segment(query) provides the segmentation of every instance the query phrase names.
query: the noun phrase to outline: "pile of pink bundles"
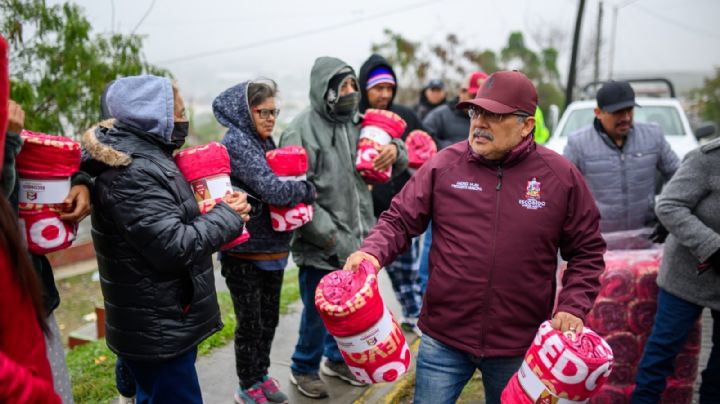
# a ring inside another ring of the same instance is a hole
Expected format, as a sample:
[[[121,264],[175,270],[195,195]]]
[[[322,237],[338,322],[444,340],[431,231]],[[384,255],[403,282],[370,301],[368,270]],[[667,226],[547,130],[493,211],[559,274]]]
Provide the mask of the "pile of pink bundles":
[[[80,168],[81,149],[79,144],[68,138],[23,130],[21,136],[24,142],[20,152],[17,157],[16,166],[19,179],[19,223],[27,242],[30,253],[41,255],[69,247],[76,237],[77,227],[75,223],[66,222],[59,219],[63,201],[67,196],[71,187],[71,176]]]
[[[269,167],[281,181],[296,181],[305,180],[308,167],[307,153],[303,147],[297,146],[289,146],[278,148],[267,152],[266,157]],[[280,232],[288,232],[296,229],[311,221],[313,216],[313,206],[301,202],[292,207],[270,206],[271,223],[273,230]]]
[[[390,143],[393,138],[400,138],[404,132],[407,125],[403,119],[398,115],[390,111],[375,109],[367,109],[361,124],[361,131],[357,146],[356,168],[367,184],[379,184],[389,182],[393,169],[389,167],[383,171],[379,171],[374,168],[373,161],[379,154],[379,148]]]
[[[180,171],[191,185],[202,214],[209,212],[227,194],[233,192],[229,175],[231,171],[230,159],[225,146],[217,142],[211,142],[206,145],[197,146],[184,149],[175,155],[175,161]],[[222,246],[221,250],[227,250],[246,241],[251,237],[249,233],[244,226],[242,234],[232,241]]]
[[[426,162],[437,153],[437,148],[436,144],[430,135],[426,132],[422,130],[412,130],[405,140],[408,154],[408,164],[410,169],[416,169]]]
[[[586,318],[586,325],[599,333],[612,348],[616,367],[606,385],[601,388],[601,393],[591,399],[592,404],[622,404],[629,403],[634,386],[635,378],[644,347],[653,327],[657,305],[657,297],[658,289],[656,280],[662,257],[662,249],[648,241],[649,229],[637,230],[603,234],[610,250],[605,254],[605,269],[600,278],[601,288],[592,310]],[[662,403],[690,404],[693,386],[698,370],[699,341],[701,336],[700,325],[696,324],[680,354],[676,359],[674,375],[668,378],[667,386],[662,399]]]
[[[598,335],[587,327],[572,340],[553,328],[547,320],[540,327],[532,344],[528,350],[520,369],[512,378],[502,393],[501,400],[504,404],[523,404],[542,403],[573,404],[585,402],[599,391],[610,375],[613,365],[613,352],[607,343]]]
[[[378,288],[376,271],[370,262],[363,260],[357,272],[345,271],[335,271],[323,277],[316,290],[315,304],[328,331],[335,339],[346,363],[357,379],[366,383],[394,382],[406,372],[410,364],[410,352],[403,334],[392,314],[382,301]]]

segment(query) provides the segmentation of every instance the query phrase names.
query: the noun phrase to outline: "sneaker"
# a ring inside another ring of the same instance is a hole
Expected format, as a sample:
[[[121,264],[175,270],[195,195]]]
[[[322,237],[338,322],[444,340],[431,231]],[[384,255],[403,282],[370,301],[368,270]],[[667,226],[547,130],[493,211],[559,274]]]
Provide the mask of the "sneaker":
[[[329,360],[325,360],[325,361],[321,363],[320,369],[323,374],[329,376],[337,377],[341,379],[354,386],[366,386],[367,384],[357,379],[344,362],[334,362]]]
[[[318,374],[315,373],[311,374],[300,374],[291,369],[290,380],[304,396],[312,398],[323,398],[328,397],[328,392],[327,387],[324,382],[320,379]]]
[[[260,381],[251,387],[247,389],[238,388],[234,396],[235,402],[239,404],[264,404],[269,403],[260,385]]]
[[[135,396],[131,397],[127,397],[120,394],[118,404],[134,404],[136,403],[136,399]]]
[[[410,317],[403,320],[400,325],[401,329],[406,332],[411,332],[418,336],[418,337],[422,337],[422,332],[417,325],[417,323],[418,319]]]
[[[280,386],[277,380],[266,375],[262,379],[260,386],[269,402],[276,403],[288,403],[288,396],[281,391],[280,390]]]

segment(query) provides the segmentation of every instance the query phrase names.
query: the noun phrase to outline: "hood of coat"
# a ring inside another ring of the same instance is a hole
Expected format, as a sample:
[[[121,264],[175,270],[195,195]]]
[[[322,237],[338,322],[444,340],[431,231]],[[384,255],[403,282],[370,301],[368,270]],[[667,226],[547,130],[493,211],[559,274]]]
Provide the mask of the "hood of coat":
[[[334,122],[335,120],[330,113],[328,105],[325,98],[331,78],[342,71],[348,70],[355,77],[355,73],[351,66],[339,59],[332,57],[319,57],[316,60],[311,71],[310,84],[310,90],[309,95],[312,109],[322,116],[326,120]]]
[[[229,129],[235,129],[241,132],[253,135],[258,136],[251,113],[249,103],[247,96],[250,81],[245,81],[225,90],[213,100],[212,106],[214,115],[219,123]]]
[[[361,96],[359,111],[363,114],[369,107],[368,98],[366,86],[367,86],[368,76],[371,71],[378,67],[383,66],[389,69],[397,84],[397,77],[392,67],[390,66],[385,58],[377,54],[373,54],[364,62],[360,69],[358,78]],[[395,87],[391,100],[388,105],[388,110],[392,108],[392,105],[397,92]]]
[[[107,88],[104,99],[109,115],[130,128],[155,136],[161,140],[169,141],[174,127],[174,105],[172,84],[167,78],[150,75],[119,78]]]

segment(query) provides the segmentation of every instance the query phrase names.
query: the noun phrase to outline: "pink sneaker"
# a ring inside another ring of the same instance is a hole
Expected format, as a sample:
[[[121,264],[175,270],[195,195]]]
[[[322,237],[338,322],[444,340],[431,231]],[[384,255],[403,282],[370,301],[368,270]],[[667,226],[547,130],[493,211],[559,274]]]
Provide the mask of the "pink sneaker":
[[[266,375],[264,375],[260,386],[269,402],[276,403],[288,403],[288,396],[281,391],[280,390],[280,386],[277,380]]]

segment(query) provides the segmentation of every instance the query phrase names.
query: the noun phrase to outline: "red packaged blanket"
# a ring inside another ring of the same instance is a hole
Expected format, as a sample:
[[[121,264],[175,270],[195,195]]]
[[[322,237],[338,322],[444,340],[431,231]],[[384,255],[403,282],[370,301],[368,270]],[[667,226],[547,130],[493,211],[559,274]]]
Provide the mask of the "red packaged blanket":
[[[572,340],[553,328],[547,320],[540,327],[532,344],[528,350],[520,369],[512,378],[502,393],[501,401],[505,404],[520,404],[543,403],[573,404],[583,402],[595,395],[611,373],[613,365],[613,353],[609,345],[597,334],[587,327]]]
[[[302,147],[298,146],[289,146],[278,148],[267,152],[266,157],[269,167],[281,181],[296,181],[305,180],[308,167],[308,163],[306,150]],[[313,216],[313,206],[301,202],[292,207],[270,206],[271,223],[274,230],[280,232],[288,232],[296,229],[311,221]]]
[[[422,130],[414,130],[410,132],[405,140],[408,154],[408,166],[412,169],[416,169],[426,162],[437,153],[437,147],[435,142],[431,136],[426,132]]]
[[[656,300],[635,299],[628,306],[628,329],[637,335],[644,335],[650,333],[653,325],[657,308],[657,304]]]
[[[9,79],[7,47],[7,43],[4,37],[0,34],[0,162],[4,162],[5,136],[8,122],[9,83]]]
[[[71,176],[79,170],[81,155],[80,145],[69,138],[22,130],[21,136],[24,142],[17,159],[16,164],[19,180],[19,223],[27,242],[28,248],[32,253],[42,255],[69,247],[76,237],[77,227],[75,223],[60,221],[59,216],[62,209],[62,203],[69,193],[71,186]]]
[[[407,125],[403,119],[398,115],[388,110],[369,109],[365,112],[361,127],[361,131],[357,146],[356,168],[367,184],[375,184],[385,183],[390,180],[392,172],[392,166],[380,172],[374,168],[373,161],[379,154],[379,147],[389,144],[392,139],[401,137]]]
[[[217,142],[211,142],[205,145],[191,147],[181,150],[175,157],[175,162],[183,175],[191,185],[202,214],[209,212],[227,194],[233,192],[229,175],[231,171],[230,164],[230,159],[225,146]],[[221,250],[227,250],[248,240],[250,236],[244,225],[242,234],[232,241],[223,246]]]
[[[410,364],[410,352],[402,332],[390,311],[383,302],[378,289],[377,277],[373,264],[363,260],[357,272],[345,271],[334,271],[323,277],[316,290],[315,297],[315,304],[328,331],[335,339],[346,363],[358,380],[368,383],[391,382],[396,380],[407,371]]]

